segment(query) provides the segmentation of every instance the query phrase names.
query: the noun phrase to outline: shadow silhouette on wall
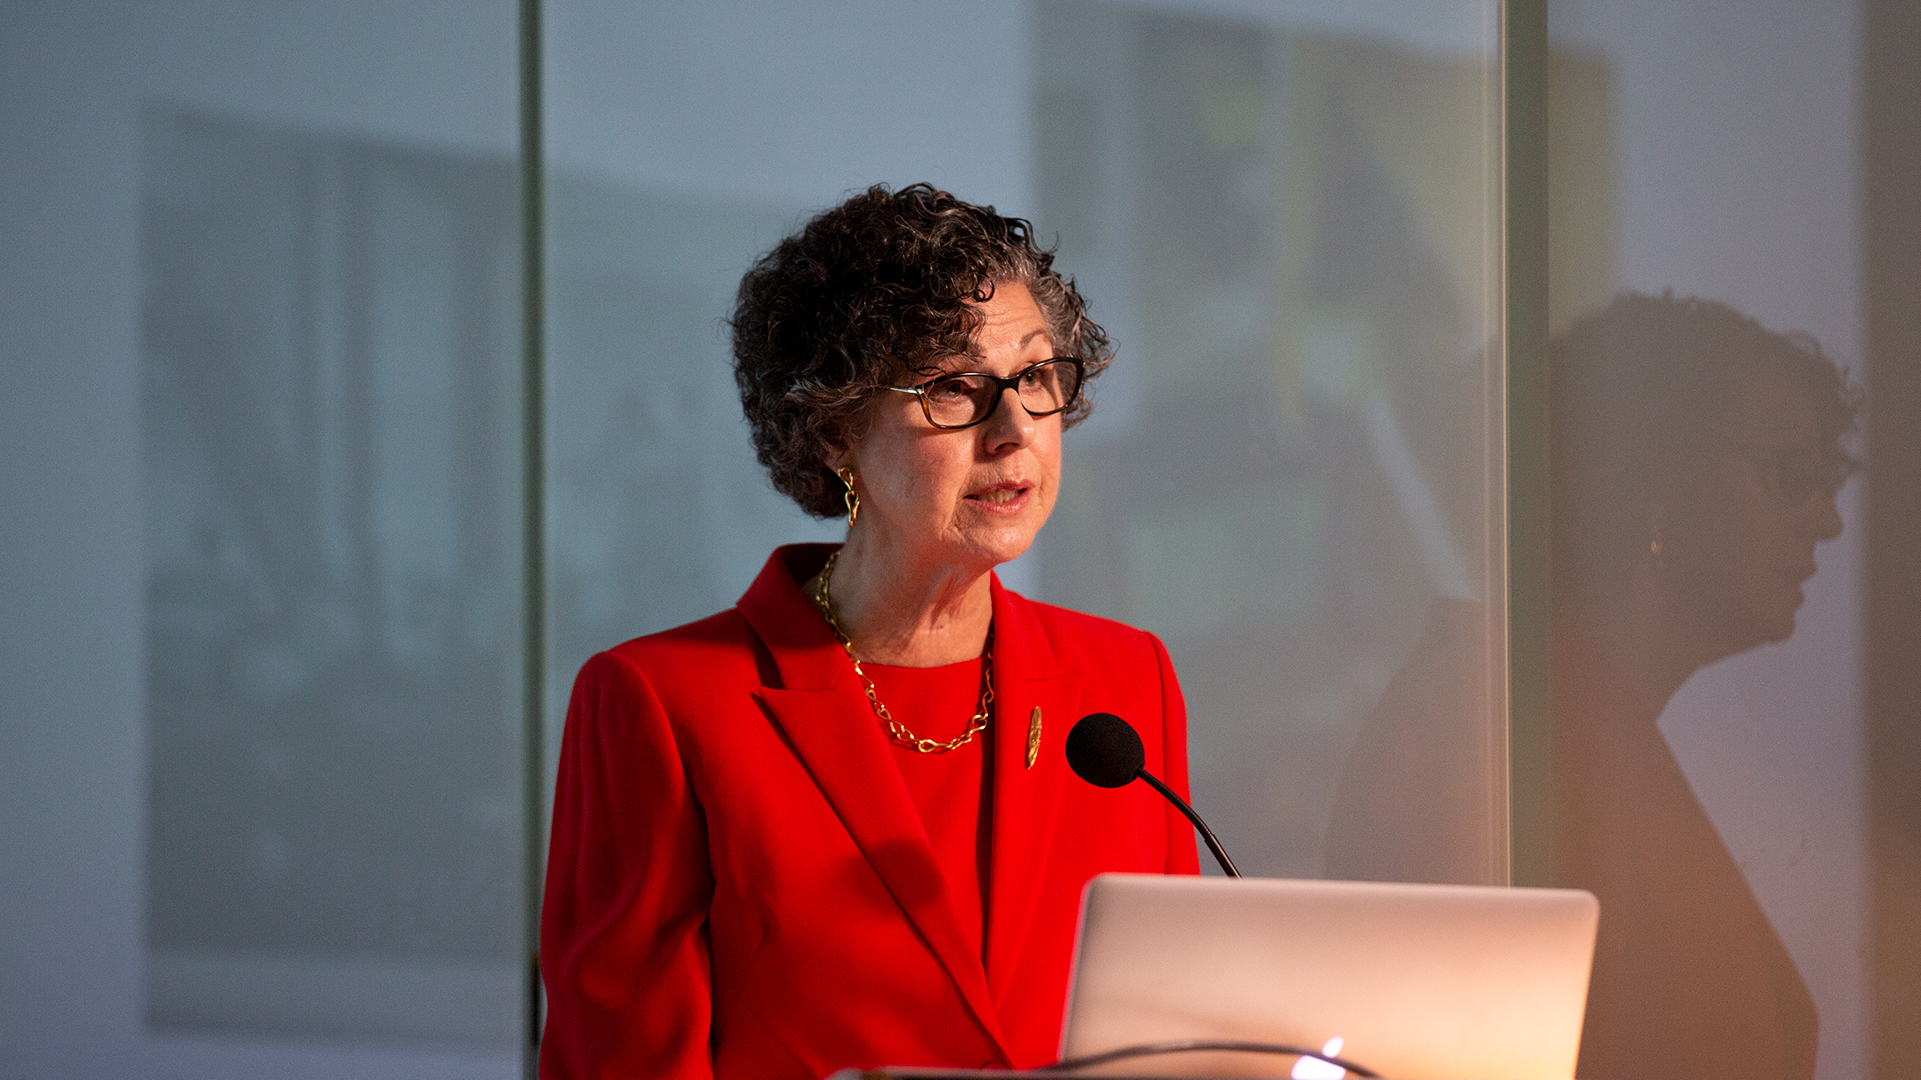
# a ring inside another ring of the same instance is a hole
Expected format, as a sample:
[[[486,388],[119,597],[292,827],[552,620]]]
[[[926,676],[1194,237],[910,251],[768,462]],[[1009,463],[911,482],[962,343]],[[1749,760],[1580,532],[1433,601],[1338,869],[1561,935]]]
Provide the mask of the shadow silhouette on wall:
[[[1669,700],[1694,673],[1719,660],[1791,636],[1819,543],[1842,532],[1835,496],[1859,464],[1851,449],[1859,411],[1857,390],[1810,337],[1774,333],[1724,303],[1625,293],[1551,342],[1555,871],[1559,884],[1591,890],[1601,899],[1602,915],[1578,1070],[1581,1076],[1807,1078],[1814,1073],[1818,1020],[1806,985],[1656,725]],[[1464,757],[1492,711],[1485,682],[1469,677],[1476,604],[1438,600],[1421,639],[1358,738],[1330,821],[1329,876],[1381,880],[1486,881],[1486,851],[1500,843],[1480,806],[1494,756]]]

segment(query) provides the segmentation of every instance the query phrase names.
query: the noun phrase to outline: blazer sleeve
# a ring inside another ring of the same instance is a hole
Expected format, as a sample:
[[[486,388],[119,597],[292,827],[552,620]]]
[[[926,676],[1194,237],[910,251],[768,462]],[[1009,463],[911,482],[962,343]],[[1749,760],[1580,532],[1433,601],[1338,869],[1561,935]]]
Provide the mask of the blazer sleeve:
[[[560,754],[541,926],[541,969],[549,1000],[540,1056],[542,1080],[577,1080],[643,1076],[690,1080],[711,1080],[711,977],[708,913],[714,888],[705,825],[665,711],[640,669],[616,654],[602,653],[584,666],[572,692]]]
[[[1188,772],[1186,717],[1184,701],[1170,656],[1160,638],[1149,633],[1157,663],[1162,701],[1162,722],[1164,782],[1191,803]],[[1184,815],[1170,803],[1165,808],[1168,833],[1166,874],[1199,874],[1195,831]]]

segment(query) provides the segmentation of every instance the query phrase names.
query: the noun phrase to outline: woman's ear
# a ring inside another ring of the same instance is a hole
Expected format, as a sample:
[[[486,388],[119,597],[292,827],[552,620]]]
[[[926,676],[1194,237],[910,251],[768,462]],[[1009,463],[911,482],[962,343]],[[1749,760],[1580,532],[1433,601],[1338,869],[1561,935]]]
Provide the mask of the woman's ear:
[[[837,425],[836,430],[823,433],[823,460],[830,470],[837,473],[844,468],[859,470],[858,458],[859,430],[845,425]]]

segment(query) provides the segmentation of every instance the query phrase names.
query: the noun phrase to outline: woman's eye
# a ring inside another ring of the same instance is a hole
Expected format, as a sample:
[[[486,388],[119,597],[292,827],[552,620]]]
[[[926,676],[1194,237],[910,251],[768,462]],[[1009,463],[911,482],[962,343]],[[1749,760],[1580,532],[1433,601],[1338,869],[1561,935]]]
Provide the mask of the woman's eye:
[[[963,400],[968,396],[964,380],[955,379],[936,382],[928,386],[925,391],[926,395],[935,402],[949,402]]]

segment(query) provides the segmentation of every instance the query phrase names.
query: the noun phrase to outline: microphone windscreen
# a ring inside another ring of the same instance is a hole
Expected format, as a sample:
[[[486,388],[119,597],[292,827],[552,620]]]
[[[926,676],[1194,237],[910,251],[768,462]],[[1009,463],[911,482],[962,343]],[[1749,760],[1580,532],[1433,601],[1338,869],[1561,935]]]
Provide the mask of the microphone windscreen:
[[[1108,788],[1122,787],[1133,781],[1145,762],[1144,748],[1137,732],[1123,718],[1107,713],[1094,713],[1080,719],[1069,732],[1064,744],[1065,756],[1074,772],[1089,783]]]

